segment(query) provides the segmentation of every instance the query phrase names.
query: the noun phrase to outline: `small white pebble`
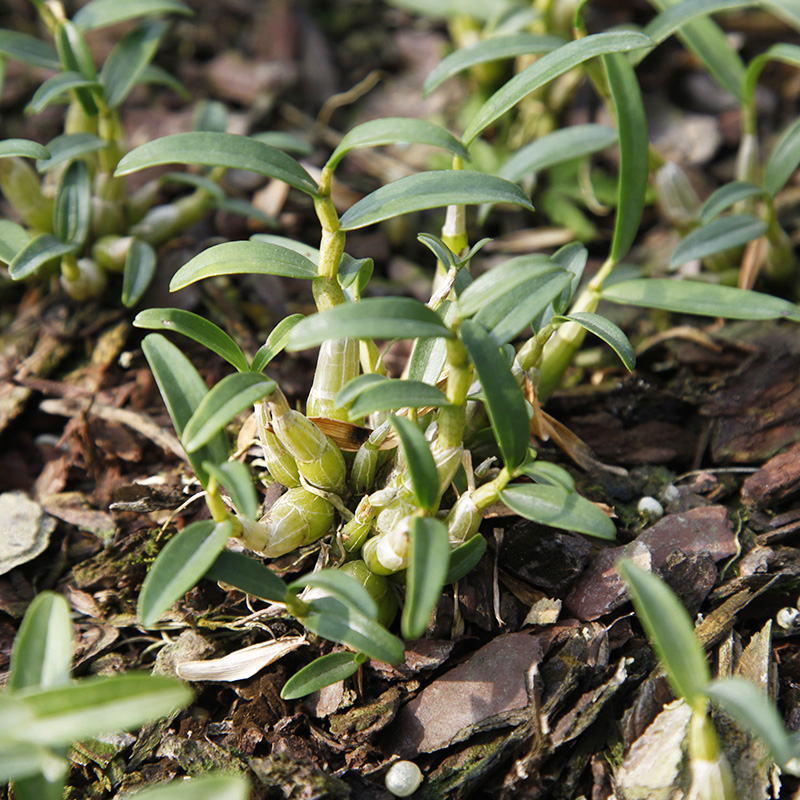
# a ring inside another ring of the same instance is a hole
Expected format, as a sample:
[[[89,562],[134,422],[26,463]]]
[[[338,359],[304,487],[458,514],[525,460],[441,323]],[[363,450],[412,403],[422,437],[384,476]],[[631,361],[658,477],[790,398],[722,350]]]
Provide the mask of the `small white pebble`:
[[[385,784],[387,789],[394,795],[398,797],[407,797],[413,794],[420,785],[423,779],[422,772],[416,764],[410,761],[405,760],[394,763],[388,770],[385,777]]]
[[[639,501],[637,508],[639,513],[651,519],[658,519],[662,517],[664,513],[663,507],[657,499],[651,496],[643,496]]]
[[[790,607],[786,607],[779,610],[776,615],[776,623],[782,628],[788,630],[792,630],[800,626],[800,609]]]
[[[661,497],[664,502],[669,503],[675,502],[679,500],[681,495],[680,490],[673,484],[669,484],[661,491]]]

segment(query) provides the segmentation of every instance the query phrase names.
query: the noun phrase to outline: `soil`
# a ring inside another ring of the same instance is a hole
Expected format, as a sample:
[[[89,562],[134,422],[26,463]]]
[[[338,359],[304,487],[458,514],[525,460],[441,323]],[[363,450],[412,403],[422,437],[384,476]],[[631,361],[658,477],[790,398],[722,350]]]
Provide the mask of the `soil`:
[[[612,566],[621,553],[658,570],[700,622],[699,633],[719,674],[743,674],[770,688],[790,731],[800,730],[800,628],[775,624],[778,612],[795,606],[800,570],[800,329],[786,324],[679,319],[610,310],[637,346],[637,370],[628,376],[595,341],[587,348],[546,410],[593,449],[596,469],[583,471],[550,442],[540,442],[540,456],[570,469],[585,496],[614,509],[619,541],[607,544],[497,513],[482,525],[491,546],[476,570],[444,594],[424,639],[410,643],[400,666],[368,662],[355,678],[300,701],[283,701],[279,692],[288,675],[334,646],[311,638],[246,680],[195,682],[196,700],[186,711],[143,730],[82,744],[72,753],[69,798],[115,798],[155,781],[217,770],[248,773],[254,798],[388,798],[382,775],[397,758],[412,758],[426,773],[419,798],[665,798],[685,783],[685,755],[656,730],[685,728],[665,683]],[[157,632],[139,628],[134,605],[147,567],[170,536],[205,513],[140,347],[142,335],[111,291],[104,305],[79,305],[42,286],[0,282],[0,494],[19,503],[34,542],[0,580],[0,681],[6,681],[12,639],[34,594],[50,588],[65,594],[75,614],[77,676],[146,668],[169,673],[186,661],[219,657],[251,645],[304,634],[298,625],[237,592],[205,580],[171,611]],[[200,98],[220,101],[228,110],[230,131],[282,130],[302,135],[313,148],[308,163],[320,165],[343,130],[377,115],[429,116],[458,127],[452,108],[469,98],[469,83],[455,81],[423,102],[418,88],[447,45],[446,27],[374,0],[299,2],[194,1],[195,18],[177,21],[158,62],[185,82],[192,101],[165,90],[137,89],[126,107],[124,123],[132,145],[190,127]],[[739,114],[677,45],[667,45],[640,70],[655,139],[682,164],[703,195],[731,176]],[[166,288],[173,271],[210,244],[264,230],[261,224],[221,210],[161,249],[158,278],[141,307],[176,305],[208,315],[253,354],[278,319],[312,307],[303,285],[277,278],[201,284],[171,297]],[[442,220],[435,215],[356,232],[348,238],[348,253],[376,259],[375,291],[428,296],[432,261],[414,238],[417,230],[436,230]],[[797,797],[797,779],[773,776],[759,744],[718,715],[742,797]],[[317,244],[313,207],[243,173],[229,173],[225,186],[234,197],[253,198],[278,219],[279,233]],[[34,118],[20,113],[42,76],[9,63],[2,103],[2,134],[47,141],[58,133],[58,108]],[[429,155],[412,149],[355,157],[344,165],[341,202],[422,167]],[[552,248],[572,235],[557,225],[513,215],[489,222],[486,266],[519,246]],[[767,140],[791,118],[800,90],[794,73],[765,70],[761,113]],[[731,17],[731,30],[749,53],[788,38],[787,30],[757,13]],[[311,381],[312,356],[284,354],[270,372],[290,398],[301,402]],[[672,228],[652,206],[631,260],[657,260],[675,244]],[[645,3],[592,2],[596,29],[650,15]],[[185,350],[209,383],[224,377],[227,365],[190,343]],[[0,26],[33,29],[33,12],[23,0],[10,0]],[[282,575],[314,567],[319,548],[310,548],[271,564]],[[588,246],[601,259],[612,224],[607,216],[588,215],[597,232]],[[564,112],[565,122],[592,119],[596,109],[579,92]],[[792,228],[794,186],[788,187],[783,214]],[[641,510],[641,498],[656,498],[664,512]],[[101,54],[110,40],[99,34],[91,44]]]

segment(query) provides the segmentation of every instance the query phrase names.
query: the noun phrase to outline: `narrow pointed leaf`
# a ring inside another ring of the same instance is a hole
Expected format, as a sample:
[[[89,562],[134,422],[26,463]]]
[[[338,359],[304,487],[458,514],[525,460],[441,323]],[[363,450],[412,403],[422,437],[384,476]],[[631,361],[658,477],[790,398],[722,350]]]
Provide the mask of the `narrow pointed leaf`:
[[[423,636],[431,616],[440,598],[447,576],[450,563],[450,547],[447,528],[441,521],[436,519],[415,517],[410,523],[410,548],[406,582],[406,593],[401,622],[402,636],[407,639],[416,639]]]
[[[169,782],[136,791],[134,797],[138,800],[246,800],[251,795],[247,779],[243,776],[224,775],[220,774],[214,776],[209,774],[187,780],[179,778]]]
[[[697,19],[707,17],[713,14],[758,5],[758,0],[684,0],[684,1],[665,9],[646,25],[643,32],[659,44],[688,24]]]
[[[389,418],[397,434],[402,448],[409,477],[416,501],[422,509],[433,510],[438,501],[439,495],[439,478],[437,468],[428,443],[423,434],[417,426],[407,418],[394,416]]]
[[[152,141],[135,149],[124,156],[118,166],[116,174],[123,175],[153,166],[176,163],[205,165],[247,170],[281,180],[293,187],[313,196],[317,196],[317,186],[311,177],[291,156],[261,141],[234,134],[214,132],[189,132],[169,135]]]
[[[58,74],[48,79],[36,90],[27,107],[30,112],[39,113],[52,103],[59,100],[70,91],[80,88],[88,88],[97,89],[101,87],[98,81],[86,77],[78,72],[66,71]],[[49,156],[37,156],[46,158]]]
[[[800,67],[800,46],[786,43],[779,43],[772,46],[765,52],[752,59],[748,64],[744,84],[744,92],[745,104],[754,105],[756,87],[763,68],[770,61],[777,61],[795,67]],[[798,5],[798,17],[800,17],[800,2]]]
[[[797,748],[788,734],[782,719],[776,707],[753,682],[740,677],[712,680],[706,691],[712,702],[718,704],[739,723],[750,730],[753,735],[767,745],[777,763],[784,769],[791,760],[797,758]]]
[[[98,77],[88,46],[80,29],[69,20],[63,19],[56,23],[54,36],[59,57],[62,67],[65,71],[76,72],[93,81]],[[86,115],[91,118],[97,117],[99,111],[93,93],[85,88],[75,88],[74,95]]]
[[[13,138],[0,141],[0,158],[13,157],[22,157],[40,159],[46,159],[50,157],[48,149],[36,142],[25,139]]]
[[[707,225],[721,213],[737,203],[752,197],[764,195],[764,190],[755,184],[745,181],[733,181],[720,187],[711,194],[700,209],[699,220],[702,225]]]
[[[29,241],[14,257],[8,266],[10,276],[15,280],[20,280],[34,274],[43,266],[49,262],[66,254],[77,250],[78,245],[74,243],[66,243],[49,234],[40,234]]]
[[[576,486],[575,481],[567,470],[560,466],[551,462],[544,461],[537,458],[536,460],[527,462],[520,468],[520,473],[530,478],[535,482],[562,487],[571,493],[576,491]]]
[[[171,539],[159,554],[147,573],[138,600],[137,613],[144,628],[152,628],[169,608],[197,583],[207,572],[223,549],[233,530],[232,523],[228,520],[218,523],[208,519],[191,524]]]
[[[41,67],[50,70],[58,70],[62,68],[56,51],[40,39],[36,37],[19,31],[2,29],[0,33],[0,55],[33,66]]]
[[[92,222],[92,191],[88,165],[83,161],[74,161],[67,167],[60,180],[54,206],[54,232],[61,241],[81,247],[86,239]]]
[[[335,399],[336,407],[342,407],[350,405],[353,402],[365,391],[370,387],[380,383],[384,383],[391,380],[385,376],[377,373],[366,373],[358,376],[350,380],[337,394]]]
[[[143,339],[142,348],[152,371],[178,436],[182,435],[188,422],[208,391],[202,379],[193,366],[177,347],[160,334],[150,334]],[[203,462],[222,463],[228,459],[229,449],[226,437],[223,433],[218,433],[207,445],[196,452],[188,455],[189,461],[196,475],[205,488],[208,484],[209,477],[203,466]]]
[[[402,214],[452,205],[475,205],[485,203],[511,203],[533,210],[530,200],[518,186],[501,178],[474,171],[460,170],[440,170],[407,176],[382,187],[356,203],[341,217],[341,229],[345,231],[361,228]]]
[[[707,224],[691,232],[676,248],[670,261],[670,267],[677,267],[690,261],[704,258],[726,250],[738,247],[765,234],[768,226],[761,218],[751,214],[735,214],[716,218]]]
[[[645,571],[630,561],[624,560],[616,566],[628,586],[637,615],[661,663],[665,669],[670,685],[677,696],[683,699],[694,709],[704,709],[711,678],[706,657],[687,612],[671,589],[659,578],[653,574]]]
[[[239,461],[227,461],[221,464],[216,465],[205,462],[204,466],[209,475],[213,476],[217,481],[229,494],[238,513],[251,520],[256,520],[260,515],[260,505],[253,481],[253,477],[247,465]]]
[[[37,161],[37,170],[43,173],[74,159],[83,157],[96,152],[106,147],[107,143],[100,137],[87,133],[73,133],[69,134],[63,134],[53,139],[46,145],[50,154],[49,158]]]
[[[294,326],[305,317],[301,314],[293,314],[280,321],[270,333],[265,344],[255,354],[251,367],[252,371],[261,372],[287,346],[289,335]]]
[[[630,371],[634,370],[636,360],[633,348],[627,337],[619,327],[601,315],[588,312],[577,312],[561,317],[557,317],[555,321],[573,321],[608,344],[617,354],[625,367]]]
[[[73,17],[73,21],[76,25],[84,30],[91,30],[105,27],[129,20],[147,16],[175,13],[185,15],[192,15],[193,11],[186,5],[178,0],[127,0],[123,3],[118,0],[91,0],[78,10]]]
[[[69,760],[54,751],[32,742],[15,742],[5,744],[0,750],[0,781],[4,784],[15,781],[15,800],[18,783],[43,781],[42,774],[47,771],[54,775],[56,781],[64,782],[66,773],[69,768]],[[25,705],[11,695],[0,699],[0,712],[5,720],[11,719],[10,712],[12,708],[16,710]],[[57,800],[46,796],[38,795],[36,800]]]
[[[0,262],[7,264],[11,263],[16,255],[31,241],[31,237],[25,228],[18,224],[9,220],[0,220]]]
[[[13,644],[10,669],[7,685],[8,690],[15,691],[30,688],[48,688],[67,684],[71,681],[72,660],[74,652],[74,636],[69,607],[65,598],[52,592],[41,592],[34,599],[27,610]]]
[[[617,142],[618,134],[614,129],[604,125],[590,123],[563,128],[543,136],[518,150],[498,171],[498,175],[511,181],[517,182],[527,175],[560,163],[585,156],[611,147]]]
[[[233,374],[228,376],[214,386],[202,400],[187,423],[181,437],[182,444],[188,453],[193,453],[205,445],[221,432],[227,424],[242,412],[251,408],[252,405],[273,392],[276,387],[275,382],[258,373],[248,371]]]
[[[383,626],[333,597],[314,598],[310,603],[311,612],[301,619],[302,624],[311,632],[326,639],[346,645],[372,658],[390,663],[398,663],[403,660],[404,650],[402,641],[387,631]]]
[[[294,351],[317,346],[327,339],[360,338],[377,338],[384,339],[425,337],[436,336],[450,338],[454,336],[438,315],[422,303],[411,298],[389,297],[366,299],[354,304],[344,304],[306,318],[297,324],[290,333],[287,350]]]
[[[522,464],[526,457],[530,439],[529,422],[526,404],[519,386],[498,346],[478,323],[465,319],[460,326],[460,334],[474,367],[482,388],[492,428],[506,466],[511,470]]]
[[[147,309],[138,313],[132,322],[135,327],[157,330],[165,330],[174,331],[186,336],[203,345],[227,361],[240,372],[249,371],[247,359],[239,346],[229,335],[216,325],[198,314],[177,308],[167,308],[165,309]]]
[[[239,274],[269,274],[287,277],[311,279],[317,276],[317,266],[295,251],[277,245],[256,241],[242,241],[225,243],[213,246],[202,252],[177,271],[170,284],[170,291],[177,291],[199,280],[222,275]]]
[[[603,290],[602,295],[604,299],[628,305],[656,308],[681,313],[696,314],[704,316],[760,320],[785,318],[800,322],[800,307],[781,298],[757,292],[737,288],[690,281],[647,278],[617,283]]]
[[[796,31],[800,31],[800,2],[797,0],[761,0],[761,4],[776,16],[782,19],[789,25],[793,27]]]
[[[449,567],[444,581],[445,585],[453,583],[468,574],[480,561],[488,546],[487,540],[481,534],[477,534],[450,552]]]
[[[512,511],[530,520],[544,525],[577,532],[603,539],[612,540],[616,537],[616,530],[613,522],[602,510],[576,492],[567,490],[562,485],[532,484],[510,484],[500,493],[501,499]]]
[[[358,148],[373,147],[402,143],[424,144],[444,149],[468,160],[469,154],[461,143],[447,129],[421,119],[394,117],[388,117],[367,121],[350,130],[342,139],[326,163],[327,169],[334,170],[344,156],[351,151]]]
[[[293,675],[284,685],[281,691],[281,698],[285,700],[298,699],[328,686],[346,679],[358,671],[360,664],[356,653],[348,652],[335,652],[319,657]]]
[[[155,274],[157,263],[157,255],[155,249],[144,240],[134,237],[127,254],[123,272],[123,281],[121,297],[123,304],[129,308],[134,307],[139,301],[149,287]]]
[[[409,361],[408,374],[409,379],[416,380],[433,385],[438,383],[445,365],[447,357],[447,344],[442,338],[423,338],[415,341],[413,350]],[[451,325],[456,318],[458,309],[456,302],[444,301],[438,311],[446,325]]]
[[[771,153],[765,169],[763,184],[766,191],[773,197],[783,188],[796,169],[800,161],[800,119],[797,119],[784,131]]]
[[[301,577],[289,584],[288,590],[298,595],[305,587],[313,587],[324,591],[346,605],[353,608],[370,619],[375,619],[378,614],[378,607],[375,601],[364,586],[356,579],[345,573],[335,569],[323,569]]]
[[[486,101],[466,128],[462,141],[468,145],[484,130],[528,95],[560,75],[590,59],[607,53],[622,52],[651,47],[653,43],[648,36],[636,32],[608,32],[590,35],[563,45],[543,56],[509,81]]]
[[[284,602],[288,590],[286,584],[266,566],[259,561],[242,553],[223,550],[205,573],[205,578],[230,585],[246,593],[268,601],[277,603]]]
[[[524,32],[501,36],[497,36],[482,40],[473,45],[456,50],[441,61],[428,75],[423,85],[423,95],[427,95],[453,76],[476,65],[499,60],[515,58],[524,55],[538,55],[547,53],[563,45],[566,40],[557,36]]]
[[[619,263],[628,252],[637,234],[644,209],[649,171],[649,147],[647,121],[639,85],[633,67],[627,58],[619,54],[608,54],[602,59],[615,110],[619,137],[619,151],[620,157],[615,225],[609,257],[615,263]]]
[[[435,386],[416,381],[404,380],[386,380],[366,388],[358,397],[349,408],[349,414],[352,419],[358,419],[377,411],[397,410],[405,408],[441,407],[450,404],[445,394]]]
[[[167,24],[161,21],[150,21],[142,24],[124,36],[116,43],[105,62],[99,78],[104,88],[106,103],[112,110],[119,107],[139,81],[146,68],[154,56],[167,29]]]

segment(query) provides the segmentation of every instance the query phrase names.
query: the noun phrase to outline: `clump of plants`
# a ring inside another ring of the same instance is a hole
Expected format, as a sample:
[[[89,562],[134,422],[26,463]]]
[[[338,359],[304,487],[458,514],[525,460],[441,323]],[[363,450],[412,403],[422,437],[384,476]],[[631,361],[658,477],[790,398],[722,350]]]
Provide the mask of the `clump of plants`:
[[[170,163],[250,170],[283,181],[312,200],[321,229],[319,249],[285,238],[264,235],[211,247],[182,267],[171,281],[172,290],[221,276],[268,274],[308,280],[318,314],[290,316],[279,323],[251,359],[227,333],[199,315],[178,309],[149,309],[136,316],[135,325],[187,335],[226,360],[235,371],[209,390],[182,350],[158,332],[147,335],[142,346],[206,500],[211,518],[188,525],[160,552],[145,581],[138,604],[142,623],[151,627],[182,594],[206,576],[282,606],[310,632],[349,648],[322,657],[296,674],[284,687],[284,697],[296,697],[354,673],[368,657],[397,663],[403,656],[403,642],[390,629],[400,606],[400,634],[409,640],[423,635],[444,587],[471,570],[487,547],[479,526],[487,509],[499,501],[524,518],[606,539],[615,537],[614,524],[604,510],[580,496],[568,471],[537,458],[535,438],[558,437],[561,429],[540,408],[573,359],[587,330],[609,343],[629,370],[634,364],[633,348],[621,329],[597,312],[601,300],[692,314],[749,319],[800,319],[796,305],[777,297],[709,283],[643,278],[606,283],[617,265],[626,257],[639,229],[651,169],[646,119],[634,65],[658,41],[639,31],[612,31],[582,36],[554,47],[504,84],[476,110],[460,138],[430,122],[399,118],[375,120],[351,129],[328,158],[317,181],[289,154],[257,139],[217,132],[178,133],[142,146],[120,159],[116,175]],[[570,71],[586,69],[616,119],[616,130],[582,129],[587,141],[619,144],[615,223],[608,255],[600,270],[582,285],[588,250],[575,242],[550,255],[535,253],[512,258],[473,278],[469,263],[487,240],[469,246],[467,206],[532,209],[528,196],[509,178],[465,168],[475,143],[531,93]],[[420,233],[439,277],[430,300],[368,296],[373,261],[346,255],[346,234],[399,215],[447,208],[442,234]],[[451,154],[452,169],[422,172],[382,186],[339,215],[330,196],[335,170],[351,150],[399,142],[424,143]],[[320,347],[311,390],[302,411],[293,407],[266,370],[282,350],[297,351]],[[328,544],[324,567],[286,584],[261,562],[324,539]],[[413,350],[402,378],[386,376],[385,346],[399,339],[413,340]],[[240,455],[255,440],[260,458],[232,457],[225,426],[245,411],[253,414],[240,439]],[[257,485],[276,481],[288,489],[269,509],[261,509]],[[705,8],[693,7],[671,31],[704,18]],[[253,555],[226,549],[231,540]]]
[[[203,176],[167,175],[133,192],[114,171],[127,148],[120,120],[120,108],[138,84],[162,84],[185,95],[185,90],[173,76],[152,62],[170,26],[163,16],[192,14],[191,9],[179,0],[136,1],[91,0],[69,19],[60,0],[32,0],[49,40],[17,31],[0,30],[0,77],[7,58],[54,73],[38,87],[25,110],[34,115],[55,104],[66,104],[62,133],[44,145],[27,139],[0,140],[0,191],[11,210],[10,218],[0,220],[0,262],[14,281],[42,281],[57,276],[64,291],[78,301],[101,297],[111,274],[121,273],[121,301],[130,308],[138,303],[155,273],[158,248],[195,223],[213,208],[229,208],[261,219],[267,224],[274,222],[247,203],[228,198],[219,184],[221,172]],[[86,39],[95,31],[127,21],[136,24],[115,43],[100,67],[95,65]],[[194,191],[167,204],[157,205],[163,182],[178,180],[193,186]],[[198,126],[219,127],[218,114],[198,114]]]

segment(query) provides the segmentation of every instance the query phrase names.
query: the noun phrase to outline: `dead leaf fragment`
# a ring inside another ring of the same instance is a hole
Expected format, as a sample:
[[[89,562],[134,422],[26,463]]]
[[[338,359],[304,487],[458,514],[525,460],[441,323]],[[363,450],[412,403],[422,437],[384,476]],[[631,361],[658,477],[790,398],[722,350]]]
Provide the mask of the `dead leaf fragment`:
[[[181,679],[193,681],[219,681],[228,682],[244,680],[253,676],[265,667],[307,643],[306,637],[287,637],[282,639],[259,643],[233,652],[221,658],[198,661],[185,661],[176,665],[176,672]]]

